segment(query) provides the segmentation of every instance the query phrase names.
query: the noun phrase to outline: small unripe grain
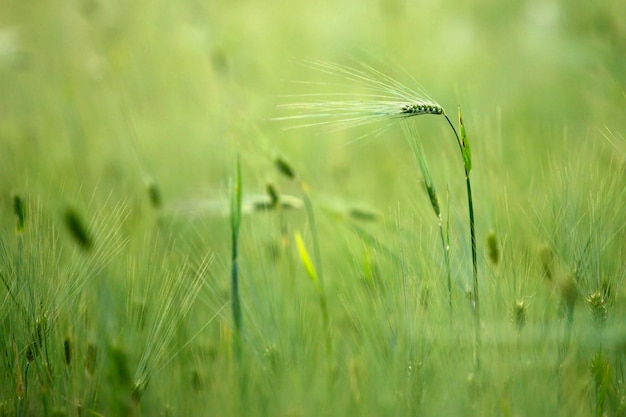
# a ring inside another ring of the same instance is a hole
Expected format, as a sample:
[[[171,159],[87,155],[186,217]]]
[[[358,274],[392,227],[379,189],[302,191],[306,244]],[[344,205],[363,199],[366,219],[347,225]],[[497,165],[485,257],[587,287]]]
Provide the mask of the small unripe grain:
[[[87,347],[87,356],[85,365],[85,369],[88,375],[93,376],[95,372],[96,363],[97,359],[97,348],[93,343],[89,343]]]
[[[149,382],[149,378],[141,378],[136,381],[134,385],[131,393],[131,397],[133,401],[136,405],[140,403]]]
[[[71,341],[69,337],[66,337],[64,341],[64,356],[65,364],[69,366],[71,361]]]
[[[277,157],[274,162],[274,164],[276,168],[279,172],[285,176],[290,179],[295,179],[295,172],[289,163],[286,161],[281,157]]]
[[[13,200],[13,206],[14,212],[17,218],[17,223],[16,228],[17,232],[21,232],[24,230],[25,222],[25,210],[24,203],[22,199],[19,195],[14,195]]]
[[[28,363],[29,363],[33,362],[38,353],[39,349],[36,343],[32,342],[27,346],[26,351],[26,358]]]
[[[198,370],[193,370],[191,376],[191,385],[194,391],[198,392],[202,390],[204,385],[203,380]]]
[[[425,114],[443,114],[443,108],[435,103],[419,103],[405,103],[400,106],[400,113],[409,116]]]
[[[273,206],[277,206],[279,201],[279,194],[275,186],[271,183],[267,183],[266,186],[266,190],[268,195],[270,199],[270,204]]]
[[[160,190],[154,179],[148,178],[146,181],[146,186],[148,194],[149,200],[153,208],[157,209],[162,206],[162,198]]]
[[[487,239],[487,243],[488,253],[489,258],[494,265],[498,265],[500,257],[500,251],[497,236],[495,232],[491,231],[488,235]]]
[[[93,248],[93,240],[84,223],[80,217],[77,212],[70,208],[66,210],[64,217],[66,226],[70,234],[79,246],[83,249],[87,251]]]
[[[111,360],[118,381],[125,386],[128,386],[131,382],[131,373],[128,364],[128,355],[122,347],[118,346],[111,346],[109,350],[109,356]]]
[[[433,185],[427,182],[425,183],[425,187],[427,194],[428,194],[431,205],[436,216],[439,217],[441,216],[440,208],[439,205],[436,191]]]
[[[375,222],[381,219],[380,213],[370,209],[362,207],[353,207],[348,210],[348,214],[352,219],[362,221],[371,222]]]

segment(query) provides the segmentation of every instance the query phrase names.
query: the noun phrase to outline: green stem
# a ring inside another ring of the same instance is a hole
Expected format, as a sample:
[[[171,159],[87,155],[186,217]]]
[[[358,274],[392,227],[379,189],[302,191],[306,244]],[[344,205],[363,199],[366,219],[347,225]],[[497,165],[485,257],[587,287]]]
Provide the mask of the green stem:
[[[480,349],[481,340],[480,327],[480,309],[478,289],[477,255],[476,244],[475,224],[474,215],[472,194],[471,185],[468,173],[466,169],[466,183],[468,199],[469,212],[472,255],[473,271],[473,303],[475,323],[475,348],[474,359],[476,367],[480,365],[478,353]]]
[[[234,350],[237,360],[239,360],[241,355],[241,340],[242,318],[238,282],[238,262],[235,253],[232,262],[232,310],[235,330],[234,339]]]
[[[242,186],[240,162],[238,157],[237,161],[235,183],[233,193],[231,197],[231,235],[232,239],[231,276],[232,306],[232,310],[234,326],[234,337],[233,346],[235,357],[238,362],[241,358],[241,335],[243,323],[240,300],[239,289],[238,247],[240,223],[241,221],[241,204]]]

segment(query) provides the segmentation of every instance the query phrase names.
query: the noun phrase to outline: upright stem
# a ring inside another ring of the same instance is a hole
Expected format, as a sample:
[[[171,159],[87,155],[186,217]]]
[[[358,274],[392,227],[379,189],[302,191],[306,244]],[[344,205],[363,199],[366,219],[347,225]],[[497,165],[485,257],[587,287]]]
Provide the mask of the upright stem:
[[[478,283],[476,239],[472,193],[469,175],[466,168],[466,184],[468,199],[470,226],[473,270],[473,299],[472,297],[474,311],[475,327],[475,342],[474,361],[477,368],[480,366],[479,356],[478,354],[481,342],[480,325],[480,308],[478,292]]]
[[[232,278],[231,286],[232,294],[232,309],[235,333],[234,336],[234,352],[237,360],[240,360],[241,352],[241,340],[242,318],[239,290],[238,277],[238,261],[237,248],[236,243],[233,246],[231,278]]]
[[[232,240],[231,265],[231,274],[232,308],[234,327],[234,343],[233,348],[236,360],[239,362],[241,358],[241,336],[243,323],[239,290],[239,265],[238,267],[239,255],[238,247],[239,241],[239,233],[241,218],[241,204],[242,186],[240,162],[238,157],[236,165],[236,174],[234,186],[231,197],[231,236]]]

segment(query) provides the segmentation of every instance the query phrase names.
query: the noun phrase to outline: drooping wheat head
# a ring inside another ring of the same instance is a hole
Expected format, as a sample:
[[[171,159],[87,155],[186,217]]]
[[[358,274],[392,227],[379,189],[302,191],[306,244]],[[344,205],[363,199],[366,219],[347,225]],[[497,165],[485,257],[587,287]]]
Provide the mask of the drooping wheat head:
[[[379,134],[387,128],[393,120],[428,114],[437,115],[446,115],[443,107],[431,98],[421,89],[412,89],[391,77],[365,63],[354,60],[354,68],[331,62],[305,61],[303,65],[337,78],[337,82],[324,83],[306,82],[296,82],[332,89],[330,93],[313,93],[300,95],[284,96],[288,98],[297,98],[301,101],[278,105],[280,109],[295,110],[300,114],[278,117],[273,120],[291,121],[296,123],[289,125],[286,129],[326,125],[332,129],[338,130],[380,122],[388,122],[375,130],[374,134]],[[352,84],[362,89],[362,93],[340,92]]]

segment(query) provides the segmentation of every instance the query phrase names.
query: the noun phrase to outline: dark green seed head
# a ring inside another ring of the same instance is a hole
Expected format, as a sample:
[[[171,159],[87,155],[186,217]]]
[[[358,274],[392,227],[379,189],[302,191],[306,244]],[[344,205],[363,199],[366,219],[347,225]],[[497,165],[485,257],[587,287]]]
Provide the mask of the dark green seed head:
[[[279,172],[285,176],[290,179],[294,179],[295,177],[295,172],[289,163],[285,161],[282,157],[277,157],[274,162],[274,164],[276,168]]]
[[[133,386],[131,394],[132,399],[135,404],[139,404],[144,394],[149,382],[149,377],[141,378],[136,381]]]
[[[65,211],[65,223],[67,228],[71,235],[79,246],[84,250],[88,250],[92,249],[93,245],[93,241],[87,229],[82,220],[79,216],[77,212],[70,208]]]
[[[197,370],[193,370],[191,376],[191,384],[194,391],[200,391],[202,390],[204,385],[203,380],[203,379],[200,374]]]
[[[379,221],[381,216],[380,213],[370,209],[361,207],[351,207],[348,211],[349,217],[355,220],[367,222],[374,222]]]
[[[35,341],[40,347],[43,346],[48,328],[48,324],[46,315],[42,318],[37,320],[36,322],[36,326]]]
[[[500,252],[499,247],[497,236],[493,230],[488,235],[487,239],[487,243],[488,253],[489,258],[494,265],[498,265],[500,256]]]
[[[426,182],[425,184],[425,188],[430,200],[431,206],[437,217],[439,217],[441,214],[439,205],[436,191],[433,185]]]
[[[69,337],[66,337],[64,341],[64,354],[65,364],[69,366],[71,361],[71,342]]]
[[[273,206],[277,206],[279,201],[279,194],[275,187],[272,183],[267,183],[266,188],[267,193],[270,199],[270,204]]]
[[[109,356],[117,377],[117,381],[121,384],[128,387],[131,382],[131,374],[130,369],[128,365],[128,356],[125,350],[118,346],[111,346],[109,350]]]
[[[17,217],[17,227],[16,225],[17,232],[21,232],[24,230],[25,222],[25,210],[24,203],[22,199],[19,195],[14,195],[13,200],[13,206],[14,212]]]
[[[94,375],[97,359],[97,351],[96,347],[93,343],[89,343],[87,346],[87,356],[85,365],[86,371],[89,375],[93,376]]]
[[[32,342],[27,346],[26,351],[26,358],[28,363],[29,363],[33,362],[39,351],[39,347],[37,346],[36,342]]]
[[[400,106],[400,113],[409,116],[425,114],[443,114],[443,108],[437,104],[431,103],[405,103]]]
[[[149,200],[153,208],[158,209],[162,206],[162,198],[160,190],[158,186],[155,181],[150,177],[146,182],[147,191],[148,191]]]

